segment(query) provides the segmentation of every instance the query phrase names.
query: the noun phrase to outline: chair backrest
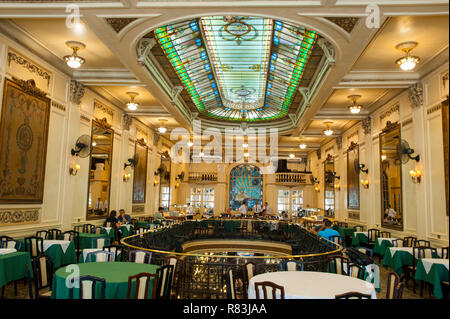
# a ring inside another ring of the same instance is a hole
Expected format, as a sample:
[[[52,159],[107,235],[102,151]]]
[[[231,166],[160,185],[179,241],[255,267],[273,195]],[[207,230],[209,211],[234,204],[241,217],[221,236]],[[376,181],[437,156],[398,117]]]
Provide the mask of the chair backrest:
[[[84,232],[84,225],[78,225],[74,226],[74,231],[78,232],[81,233],[79,232]]]
[[[343,228],[348,228],[348,223],[344,222],[339,222],[337,223],[338,227]]]
[[[181,273],[181,268],[183,264],[182,260],[178,257],[174,256],[166,256],[165,259],[165,264],[171,265],[174,266],[173,274],[172,279],[172,285],[177,275]]]
[[[43,239],[47,239],[48,237],[48,232],[45,230],[40,230],[42,231],[37,231],[36,233],[36,237],[39,237]]]
[[[35,236],[29,236],[31,237],[26,237],[24,238],[25,246],[25,251],[31,252],[30,253],[30,257],[33,258],[44,252],[43,245],[43,238]]]
[[[256,264],[253,262],[246,262],[244,266],[245,279],[247,283],[249,282],[252,277],[256,275]]]
[[[113,227],[113,223],[109,221],[106,221],[104,225],[106,226],[104,227]]]
[[[95,252],[90,252],[88,253],[86,258],[86,262],[114,262],[114,253],[107,251],[93,251]]]
[[[442,247],[441,250],[441,258],[445,259],[449,259],[449,247]]]
[[[391,238],[391,233],[387,231],[381,231],[379,235],[380,238]]]
[[[395,247],[402,247],[403,245],[403,240],[401,239],[395,239],[391,241],[392,246]]]
[[[339,236],[331,236],[330,235],[329,240],[336,244],[341,245],[343,245],[344,242],[343,237]]]
[[[60,231],[62,230],[57,229],[53,228],[55,229],[49,229],[47,232],[47,238],[45,239],[55,240],[59,239],[62,232]]]
[[[332,271],[334,265],[334,273],[342,275],[346,275],[346,271],[348,270],[348,265],[350,264],[350,260],[347,258],[340,256],[332,256],[334,257],[329,257],[329,267],[330,271]]]
[[[417,240],[414,242],[414,246],[429,247],[431,247],[431,245],[430,241],[424,240]]]
[[[397,299],[397,286],[399,285],[400,281],[400,277],[394,272],[389,272],[387,282],[386,299]]]
[[[145,251],[141,250],[131,250],[129,253],[128,260],[129,258],[129,262],[142,263],[140,264],[144,263],[151,264],[152,252]]]
[[[155,298],[162,299],[169,299],[171,294],[171,289],[173,272],[174,266],[170,265],[163,265],[163,266],[157,269],[158,281],[157,293],[157,297]]]
[[[354,227],[355,231],[360,232],[364,231],[364,227],[361,225],[357,225],[355,226]]]
[[[396,291],[395,296],[396,294],[396,299],[402,299],[402,296],[405,283],[401,282],[396,286]]]
[[[364,280],[364,277],[365,271],[362,267],[358,265],[353,263],[349,263],[348,266],[347,274],[352,277],[355,278]]]
[[[284,287],[268,281],[263,281],[265,282],[255,282],[255,287],[256,299],[284,299],[285,296]],[[263,298],[260,298],[260,288],[262,289],[263,293]],[[278,290],[280,298],[277,298],[276,293]],[[268,290],[271,290],[271,296],[268,295]]]
[[[127,299],[131,299],[131,293],[133,282],[135,280],[135,289],[133,299],[147,299],[148,288],[153,277],[152,292],[152,299],[155,299],[157,290],[158,276],[159,275],[148,273],[143,272],[133,276],[128,277],[128,284]]]
[[[110,240],[111,239],[102,237],[100,238],[92,238],[91,241],[91,248],[94,248],[103,249],[104,246],[108,246],[110,244]]]
[[[280,262],[280,270],[283,271],[303,271],[304,269],[304,263],[296,260],[284,260]]]
[[[95,225],[91,224],[84,224],[83,227],[83,232],[86,233],[92,233],[93,228],[95,228]]]
[[[416,242],[417,238],[412,236],[406,236],[405,238],[404,236],[403,242],[403,246],[406,247],[413,247],[415,242]]]
[[[104,246],[103,249],[105,251],[111,252],[114,254],[113,261],[122,261],[123,259],[123,251],[124,247],[119,245],[107,245],[109,246]]]
[[[227,294],[227,298],[230,299],[237,299],[236,295],[236,291],[235,278],[234,278],[232,269],[229,269],[227,272],[226,276]]]
[[[15,248],[16,246],[16,242],[12,237],[6,236],[0,236],[0,248]],[[19,241],[18,243],[20,243]]]
[[[336,295],[335,294],[335,299],[371,299],[371,295],[369,294],[364,294],[357,292],[350,292],[342,294]]]
[[[369,243],[375,241],[377,237],[380,237],[380,230],[373,228],[372,229],[368,229],[368,239]]]
[[[98,226],[91,228],[91,233],[96,234],[101,234],[105,233],[104,229],[102,227]]]
[[[74,241],[75,247],[77,249],[79,249],[79,232],[71,230],[67,231],[66,231],[59,236],[63,239],[62,240]]]
[[[105,299],[106,281],[104,278],[97,277],[88,275],[84,276],[81,276],[78,278],[79,282],[79,299]],[[100,298],[96,298],[96,284],[98,283],[101,285]],[[74,286],[69,289],[69,299],[73,299],[73,294]]]
[[[38,298],[39,294],[39,290],[46,288],[52,288],[53,268],[53,263],[48,255],[41,254],[31,260],[31,264],[33,273],[33,277],[35,293],[35,298]],[[31,291],[31,277],[28,273],[28,280],[30,287],[30,293]]]
[[[426,246],[416,246],[418,247],[413,247],[413,258],[417,259],[422,258],[432,258],[437,255],[437,249],[435,248],[430,247]]]

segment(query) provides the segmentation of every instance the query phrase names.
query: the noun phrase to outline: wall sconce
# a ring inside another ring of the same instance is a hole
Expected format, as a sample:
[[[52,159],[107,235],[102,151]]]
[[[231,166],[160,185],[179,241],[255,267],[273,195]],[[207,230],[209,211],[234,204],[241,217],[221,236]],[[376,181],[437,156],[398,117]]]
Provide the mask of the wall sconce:
[[[359,167],[360,171],[365,173],[368,174],[368,168],[364,169],[366,167],[365,164],[359,164]]]
[[[320,192],[320,186],[318,185],[316,185],[314,189],[316,192]]]
[[[420,183],[421,181],[421,177],[423,173],[422,170],[418,169],[414,169],[416,170],[410,170],[409,173],[413,180],[415,184]]]
[[[129,173],[124,173],[123,176],[123,181],[125,182],[129,182],[127,181],[131,178],[131,174]]]
[[[73,176],[77,175],[79,168],[80,170],[80,165],[78,164],[74,164],[76,165],[71,165],[73,166],[69,168],[69,174]]]
[[[154,186],[158,185],[159,181],[156,179],[155,178],[153,185],[154,183]]]
[[[177,188],[181,185],[179,184],[181,183],[177,182],[176,181],[175,188]]]
[[[334,184],[334,188],[336,191],[340,191],[340,184]]]
[[[361,181],[360,181],[364,188],[368,189],[369,187],[369,181],[367,179],[363,180],[365,179],[361,179]]]

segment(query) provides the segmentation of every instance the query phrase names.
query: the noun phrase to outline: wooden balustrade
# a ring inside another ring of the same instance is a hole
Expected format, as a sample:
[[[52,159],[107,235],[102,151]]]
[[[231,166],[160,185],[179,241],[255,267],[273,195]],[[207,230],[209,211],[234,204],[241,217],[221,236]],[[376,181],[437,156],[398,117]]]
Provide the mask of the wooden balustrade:
[[[212,183],[217,182],[217,173],[213,172],[208,173],[208,172],[202,173],[204,172],[189,172],[189,182],[202,183]]]
[[[276,183],[283,184],[311,184],[310,177],[308,177],[312,174],[304,173],[299,173],[292,172],[288,173],[276,173]]]

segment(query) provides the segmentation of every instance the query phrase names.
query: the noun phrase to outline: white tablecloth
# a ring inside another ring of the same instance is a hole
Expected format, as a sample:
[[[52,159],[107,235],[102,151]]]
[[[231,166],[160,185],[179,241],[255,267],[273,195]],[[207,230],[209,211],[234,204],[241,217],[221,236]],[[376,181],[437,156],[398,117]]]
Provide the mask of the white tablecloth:
[[[392,243],[393,240],[397,240],[397,238],[377,238],[378,244],[381,245],[383,241],[388,241]],[[404,242],[400,241],[398,242],[399,246],[400,247],[401,247],[403,243]]]
[[[45,240],[43,241],[43,245],[44,251],[45,251],[53,245],[60,245],[63,251],[63,253],[66,253],[66,251],[71,242],[72,241],[60,240]]]
[[[1,248],[0,251],[0,255],[3,255],[16,252],[18,251],[14,248]]]
[[[248,295],[249,299],[255,299],[256,297],[254,282],[272,281],[276,284],[284,287],[285,293],[285,299],[335,299],[335,295],[351,292],[357,292],[371,295],[372,299],[376,299],[376,293],[374,285],[363,280],[343,275],[322,272],[302,271],[282,271],[278,272],[267,273],[255,276],[249,281]],[[259,295],[262,296],[262,290]]]
[[[412,255],[413,251],[413,248],[411,247],[389,247],[390,253],[392,257],[393,257],[396,252],[399,251],[403,251],[407,252]]]
[[[428,274],[433,264],[440,264],[444,265],[448,270],[449,268],[449,259],[428,258],[422,258],[421,260],[425,270],[427,274]]]
[[[355,230],[354,234],[355,238],[357,234],[362,234],[366,236],[367,238],[368,236],[368,232],[356,232]]]
[[[112,228],[113,227],[103,227],[101,228],[105,229],[107,234],[109,234]]]

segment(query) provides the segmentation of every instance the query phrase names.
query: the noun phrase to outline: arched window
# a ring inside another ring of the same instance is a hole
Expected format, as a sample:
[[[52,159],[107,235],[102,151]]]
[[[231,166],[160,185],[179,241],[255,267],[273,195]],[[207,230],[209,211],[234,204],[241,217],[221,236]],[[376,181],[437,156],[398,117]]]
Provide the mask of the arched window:
[[[230,173],[230,201],[229,206],[232,211],[237,211],[241,205],[243,200],[247,200],[248,207],[251,209],[254,205],[256,201],[262,202],[263,198],[263,175],[261,171],[257,166],[242,164],[233,168]]]

